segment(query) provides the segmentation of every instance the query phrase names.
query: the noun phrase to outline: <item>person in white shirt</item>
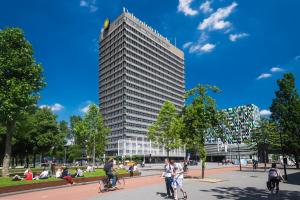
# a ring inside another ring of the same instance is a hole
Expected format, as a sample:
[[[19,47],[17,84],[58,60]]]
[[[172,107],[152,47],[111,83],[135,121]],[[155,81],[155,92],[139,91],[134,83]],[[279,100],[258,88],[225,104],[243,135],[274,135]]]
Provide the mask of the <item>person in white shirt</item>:
[[[39,179],[47,179],[49,176],[49,171],[47,170],[45,170],[40,174]]]
[[[84,175],[82,169],[81,169],[78,167],[77,166],[76,172],[74,177],[83,177]]]
[[[164,171],[161,176],[162,177],[166,178],[165,179],[167,194],[169,198],[173,198],[174,194],[174,191],[172,187],[172,175],[173,167],[174,166],[170,165],[169,159],[165,159],[165,162]]]
[[[62,174],[62,170],[59,168],[56,172],[55,178],[56,177],[57,178],[61,178]]]
[[[174,190],[174,199],[177,200],[178,200],[178,190],[180,190],[182,192],[184,200],[185,199],[187,199],[187,194],[183,189],[183,175],[184,171],[182,165],[179,163],[177,163],[173,160],[171,160],[170,163],[173,167],[173,171],[172,175],[173,179],[172,186]]]

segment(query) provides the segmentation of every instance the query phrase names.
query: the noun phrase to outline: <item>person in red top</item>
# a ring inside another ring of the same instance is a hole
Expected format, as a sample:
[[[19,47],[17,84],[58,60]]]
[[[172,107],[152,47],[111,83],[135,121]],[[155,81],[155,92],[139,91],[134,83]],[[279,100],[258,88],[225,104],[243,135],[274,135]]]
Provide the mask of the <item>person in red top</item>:
[[[25,179],[23,180],[33,180],[33,174],[31,170],[30,169],[26,172],[28,173],[25,173]]]

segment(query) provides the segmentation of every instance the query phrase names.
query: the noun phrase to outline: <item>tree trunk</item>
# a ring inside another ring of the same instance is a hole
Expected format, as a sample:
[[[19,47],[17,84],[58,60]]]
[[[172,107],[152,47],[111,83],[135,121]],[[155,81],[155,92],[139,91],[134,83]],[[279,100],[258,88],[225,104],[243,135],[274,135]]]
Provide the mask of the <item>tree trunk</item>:
[[[12,145],[12,137],[15,127],[16,124],[14,120],[7,122],[7,128],[5,144],[5,151],[4,155],[3,162],[2,176],[5,177],[9,177],[9,166],[11,157]]]
[[[205,175],[205,162],[206,161],[202,160],[202,179],[204,179]]]
[[[26,156],[26,165],[25,165],[27,169],[29,166],[29,156],[27,151]]]
[[[295,164],[297,169],[299,169],[299,159],[298,155],[295,155]]]
[[[36,152],[34,152],[33,155],[33,168],[37,167],[36,166]]]

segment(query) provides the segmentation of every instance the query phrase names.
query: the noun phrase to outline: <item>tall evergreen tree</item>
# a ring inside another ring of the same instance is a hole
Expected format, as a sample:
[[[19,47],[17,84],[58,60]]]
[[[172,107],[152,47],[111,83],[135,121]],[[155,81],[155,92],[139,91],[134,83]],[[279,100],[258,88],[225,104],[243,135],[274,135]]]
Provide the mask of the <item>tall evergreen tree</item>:
[[[34,107],[39,97],[39,90],[45,85],[42,73],[42,66],[36,62],[33,56],[34,53],[31,45],[25,38],[22,30],[18,28],[8,28],[0,31],[0,119],[6,128],[5,147],[3,162],[2,176],[9,176],[9,166],[12,149],[12,138],[16,128],[16,122],[18,118],[22,113],[27,111]]]
[[[275,97],[270,108],[271,112],[272,112],[271,117],[279,127],[279,134],[281,132],[283,149],[284,153],[294,157],[296,162],[296,167],[299,168],[300,144],[300,101],[298,92],[295,86],[295,79],[293,73],[285,73],[283,78],[278,80],[277,83],[279,87],[279,90],[275,92]]]

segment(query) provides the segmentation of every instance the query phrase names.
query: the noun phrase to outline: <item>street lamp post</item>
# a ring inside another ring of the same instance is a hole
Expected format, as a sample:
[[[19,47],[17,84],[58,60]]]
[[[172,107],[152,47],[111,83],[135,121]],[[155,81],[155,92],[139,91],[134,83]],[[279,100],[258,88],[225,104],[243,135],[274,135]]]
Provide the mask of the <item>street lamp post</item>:
[[[240,171],[242,171],[241,161],[240,156],[240,151],[239,146],[240,140],[238,139],[237,143],[238,147],[238,151],[239,163]]]

